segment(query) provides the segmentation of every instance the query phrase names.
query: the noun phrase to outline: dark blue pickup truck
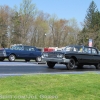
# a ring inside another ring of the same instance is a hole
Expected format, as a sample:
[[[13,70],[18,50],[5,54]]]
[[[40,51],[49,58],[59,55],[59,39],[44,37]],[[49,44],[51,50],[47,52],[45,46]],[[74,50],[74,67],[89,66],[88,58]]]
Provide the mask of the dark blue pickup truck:
[[[4,48],[0,49],[0,61],[4,61],[5,58],[8,58],[9,61],[15,61],[15,59],[25,59],[25,61],[30,61],[32,59],[36,61],[37,62],[41,62],[41,57],[42,51],[39,49],[33,46],[21,45],[15,45],[11,46],[11,48]]]

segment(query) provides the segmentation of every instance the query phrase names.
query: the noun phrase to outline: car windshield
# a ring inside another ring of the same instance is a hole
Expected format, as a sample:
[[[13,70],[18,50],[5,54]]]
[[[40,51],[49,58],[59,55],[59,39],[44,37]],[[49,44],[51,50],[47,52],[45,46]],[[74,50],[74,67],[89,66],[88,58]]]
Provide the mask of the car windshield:
[[[83,47],[81,46],[67,46],[62,50],[67,51],[71,51],[78,52],[82,52],[83,51]]]
[[[14,50],[23,50],[23,46],[11,46],[11,48],[9,49]]]

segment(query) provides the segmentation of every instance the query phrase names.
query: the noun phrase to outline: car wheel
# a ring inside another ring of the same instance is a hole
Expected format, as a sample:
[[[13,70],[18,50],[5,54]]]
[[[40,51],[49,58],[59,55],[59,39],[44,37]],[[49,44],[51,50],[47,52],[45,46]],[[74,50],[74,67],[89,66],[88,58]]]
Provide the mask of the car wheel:
[[[41,62],[42,58],[41,60],[41,57],[37,57],[36,60],[36,62]]]
[[[50,68],[54,68],[54,67],[56,63],[54,62],[47,62],[48,67]]]
[[[12,62],[15,61],[16,58],[15,55],[11,54],[8,59],[8,60]]]
[[[0,61],[4,61],[5,58],[0,58]]]
[[[94,66],[96,66],[96,69],[100,69],[100,63]]]
[[[83,69],[83,65],[82,64],[78,64],[77,67],[77,69]]]
[[[69,63],[67,65],[67,69],[70,70],[71,70],[75,68],[75,60],[72,58],[71,58]]]

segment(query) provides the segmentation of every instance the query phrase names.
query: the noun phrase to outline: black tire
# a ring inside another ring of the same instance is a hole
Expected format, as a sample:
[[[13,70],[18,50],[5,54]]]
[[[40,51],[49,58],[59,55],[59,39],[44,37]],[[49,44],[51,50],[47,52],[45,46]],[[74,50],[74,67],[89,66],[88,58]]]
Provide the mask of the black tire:
[[[29,62],[31,60],[29,59],[25,59],[25,62]]]
[[[16,58],[14,54],[11,54],[8,59],[8,60],[12,62],[15,61]]]
[[[0,61],[4,61],[5,58],[0,58]]]
[[[100,63],[94,66],[96,66],[96,69],[100,69]]]
[[[70,70],[71,70],[75,68],[75,60],[72,58],[71,58],[69,63],[67,65],[67,69]]]
[[[36,58],[35,61],[37,62],[41,62],[42,60],[40,56]]]
[[[83,65],[82,64],[78,64],[77,67],[77,69],[83,69]]]
[[[54,67],[56,63],[54,62],[47,62],[48,67],[50,68],[54,68]]]

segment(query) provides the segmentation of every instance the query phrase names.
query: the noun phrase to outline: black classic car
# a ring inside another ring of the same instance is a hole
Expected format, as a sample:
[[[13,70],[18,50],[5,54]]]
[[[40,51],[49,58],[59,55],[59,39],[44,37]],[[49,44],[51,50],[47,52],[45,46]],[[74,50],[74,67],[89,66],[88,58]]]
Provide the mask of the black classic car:
[[[67,68],[67,69],[71,69],[71,70],[77,67],[78,68],[83,68],[83,65],[95,65],[96,69],[100,69],[100,58],[99,51],[98,49],[94,47],[90,47],[81,45],[71,45],[67,46],[61,51],[45,52],[42,53],[42,60],[47,62],[47,64],[49,68],[53,68],[55,65],[55,64],[59,63],[60,64],[65,64]]]
[[[30,46],[19,44],[15,44],[17,45],[14,45],[9,48],[4,48],[0,49],[0,61],[2,61],[6,58],[8,58],[9,62],[10,60],[11,62],[16,60],[17,59],[25,59],[25,61],[30,61],[32,59],[36,61],[37,62],[41,62],[41,57],[42,51],[36,47],[32,46]]]

